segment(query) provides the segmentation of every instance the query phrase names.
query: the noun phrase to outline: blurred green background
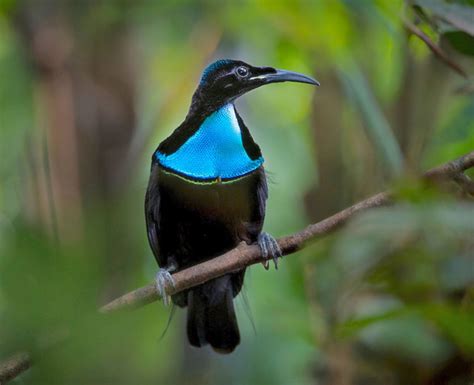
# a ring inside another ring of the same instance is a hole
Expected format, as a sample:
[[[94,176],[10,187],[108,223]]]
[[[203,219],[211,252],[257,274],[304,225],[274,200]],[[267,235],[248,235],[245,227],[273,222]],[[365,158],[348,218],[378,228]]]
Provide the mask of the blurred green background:
[[[453,186],[446,191],[416,183],[414,174],[474,150],[474,2],[470,0],[360,0],[252,1],[0,0],[0,359],[19,351],[30,351],[35,366],[12,382],[16,384],[337,384],[464,384],[474,383],[474,200]],[[264,154],[271,182],[265,229],[276,236],[288,235],[378,191],[393,187],[398,198],[395,205],[358,216],[340,231],[283,260],[278,271],[253,266],[246,276],[245,295],[236,301],[243,342],[231,356],[220,356],[207,349],[189,349],[184,333],[185,312],[178,309],[165,336],[160,340],[171,310],[158,302],[129,313],[97,316],[96,307],[153,279],[157,267],[146,240],[143,205],[151,155],[158,144],[183,120],[203,67],[217,58],[237,58],[255,65],[265,65],[307,73],[322,82],[318,89],[287,83],[259,89],[237,101],[241,113]],[[441,61],[418,36],[431,40],[447,59]]]

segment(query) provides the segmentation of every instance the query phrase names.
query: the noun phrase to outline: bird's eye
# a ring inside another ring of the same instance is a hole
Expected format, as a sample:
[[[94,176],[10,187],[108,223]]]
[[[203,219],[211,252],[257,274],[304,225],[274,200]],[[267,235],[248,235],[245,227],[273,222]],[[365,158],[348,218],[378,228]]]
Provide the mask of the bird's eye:
[[[243,78],[247,76],[249,73],[248,68],[244,66],[241,66],[236,69],[236,72],[238,76]]]

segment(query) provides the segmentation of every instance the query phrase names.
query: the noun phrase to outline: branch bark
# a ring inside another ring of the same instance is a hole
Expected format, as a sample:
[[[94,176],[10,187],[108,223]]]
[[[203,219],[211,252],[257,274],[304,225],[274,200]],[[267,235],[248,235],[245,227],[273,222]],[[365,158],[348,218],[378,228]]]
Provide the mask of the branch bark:
[[[223,275],[263,261],[259,246],[242,243],[240,245],[226,253],[213,259],[173,274],[175,282],[175,287],[167,287],[167,293],[171,295],[198,285]],[[391,200],[391,192],[382,192],[345,209],[319,222],[308,226],[298,233],[277,239],[284,255],[292,254],[305,247],[309,242],[333,231],[341,226],[357,213],[372,208],[389,204]],[[128,293],[114,300],[100,308],[100,312],[109,313],[121,310],[137,308],[158,300],[159,296],[153,282],[145,286]],[[461,181],[460,175],[466,170],[474,166],[474,150],[462,157],[429,170],[423,176],[424,180],[436,182],[443,180]],[[27,354],[20,354],[0,364],[0,384],[3,384],[17,376],[31,365],[31,360]]]
[[[427,35],[420,29],[412,23],[408,21],[404,21],[404,25],[407,31],[413,34],[422,40],[431,51],[437,57],[457,73],[465,78],[469,78],[467,74],[461,66],[454,61],[437,45],[432,41],[428,35]]]
[[[220,256],[208,261],[173,274],[175,282],[175,287],[167,287],[167,293],[171,295],[198,285],[223,275],[263,261],[260,251],[259,246],[242,243],[239,246]],[[307,242],[337,229],[356,213],[371,208],[382,206],[390,202],[391,192],[382,192],[341,211],[317,223],[309,225],[301,231],[292,235],[277,240],[284,256],[291,254],[305,247]],[[129,308],[136,308],[155,301],[159,298],[154,282],[148,285],[128,293],[103,306],[99,311],[106,313]],[[429,170],[423,176],[424,180],[438,181],[444,179],[460,180],[459,175],[464,171],[474,166],[474,150],[462,157]]]
[[[16,377],[31,366],[31,361],[30,357],[28,353],[19,353],[14,355],[8,359],[0,363],[0,385],[4,385],[5,384]]]

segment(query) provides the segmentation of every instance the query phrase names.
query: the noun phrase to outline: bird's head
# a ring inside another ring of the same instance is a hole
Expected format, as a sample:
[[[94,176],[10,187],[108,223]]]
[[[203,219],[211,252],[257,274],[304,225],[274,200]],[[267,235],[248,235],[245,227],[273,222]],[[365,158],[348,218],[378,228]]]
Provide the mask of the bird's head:
[[[254,89],[267,84],[281,82],[297,82],[310,84],[319,86],[319,82],[311,77],[298,73],[289,71],[276,69],[271,67],[255,67],[239,60],[218,60],[207,67],[203,72],[200,83],[193,97],[193,105],[198,105],[210,111],[214,110],[225,104],[233,101],[240,96]]]

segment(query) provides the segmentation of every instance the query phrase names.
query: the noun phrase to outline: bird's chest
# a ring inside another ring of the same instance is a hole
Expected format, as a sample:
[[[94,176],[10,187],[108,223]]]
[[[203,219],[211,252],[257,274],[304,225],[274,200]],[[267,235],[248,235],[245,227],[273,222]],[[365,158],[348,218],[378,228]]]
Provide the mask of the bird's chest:
[[[247,224],[252,221],[255,203],[256,178],[253,173],[231,183],[217,182],[198,184],[161,168],[159,177],[160,211],[160,225],[159,242],[161,251],[164,255],[171,254],[178,256],[181,266],[187,266],[201,260],[205,260],[218,255],[234,247],[243,240],[252,241],[248,233]]]
[[[178,150],[171,154],[155,153],[158,160],[163,167],[188,177],[200,180],[228,180],[240,177],[253,171],[262,165],[263,161],[261,157],[257,159],[251,159],[244,148],[241,130],[233,106],[228,105],[215,112],[205,119],[200,127]]]
[[[256,185],[255,177],[251,174],[235,180],[226,182],[218,179],[212,182],[201,183],[189,180],[165,170],[162,170],[160,177],[160,193],[162,201],[162,209],[169,211],[170,216],[180,215],[184,219],[191,222],[196,218],[203,223],[211,222],[231,225],[237,223],[248,221],[251,215],[251,209],[254,205],[254,200]]]

